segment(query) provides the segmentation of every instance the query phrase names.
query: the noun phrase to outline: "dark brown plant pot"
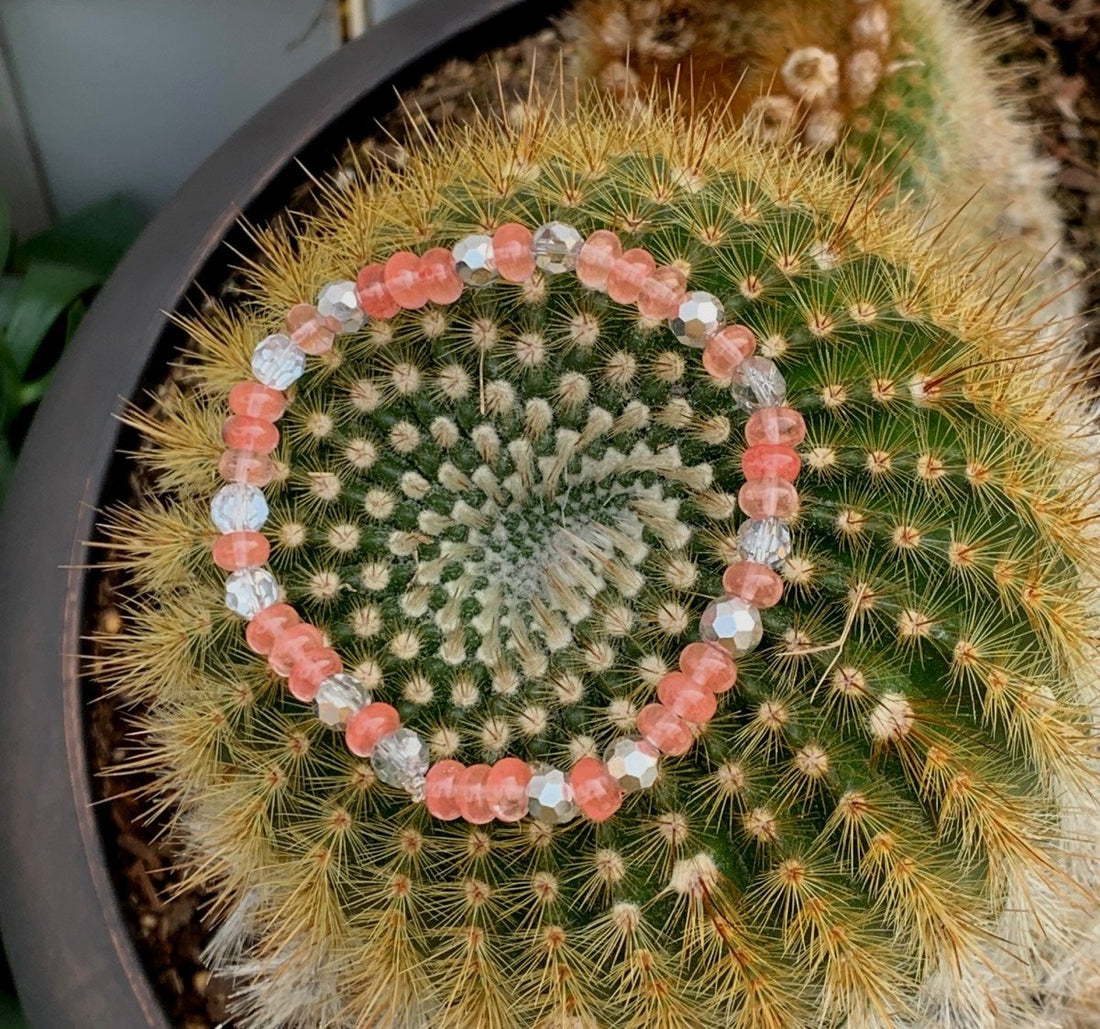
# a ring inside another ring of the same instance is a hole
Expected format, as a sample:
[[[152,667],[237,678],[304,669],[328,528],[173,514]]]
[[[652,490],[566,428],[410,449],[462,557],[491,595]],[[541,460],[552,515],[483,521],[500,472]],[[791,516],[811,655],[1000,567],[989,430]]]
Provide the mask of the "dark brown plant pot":
[[[88,691],[82,676],[82,642],[94,601],[85,541],[92,537],[97,508],[124,494],[127,466],[118,453],[122,431],[116,417],[127,400],[165,377],[166,364],[181,340],[164,313],[186,309],[200,294],[225,282],[233,256],[226,242],[246,247],[237,219],[261,222],[288,204],[305,168],[324,172],[347,140],[362,137],[394,103],[394,90],[403,90],[450,56],[471,57],[543,26],[557,4],[510,0],[425,0],[338,52],[268,105],[200,168],[143,234],[97,299],[57,370],[26,443],[0,527],[0,685],[4,702],[0,722],[0,915],[3,937],[27,1015],[37,1029],[168,1029],[169,1023],[135,948],[113,884],[95,808],[85,738]]]

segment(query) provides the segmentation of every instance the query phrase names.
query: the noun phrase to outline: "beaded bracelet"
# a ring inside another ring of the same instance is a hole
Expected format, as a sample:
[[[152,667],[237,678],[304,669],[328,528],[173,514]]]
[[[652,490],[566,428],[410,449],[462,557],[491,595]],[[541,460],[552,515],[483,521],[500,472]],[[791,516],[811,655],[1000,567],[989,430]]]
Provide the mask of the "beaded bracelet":
[[[224,534],[212,545],[215,564],[230,573],[226,585],[226,606],[248,620],[246,641],[287,684],[296,699],[314,703],[320,721],[344,734],[350,752],[369,759],[379,780],[405,790],[436,818],[482,824],[493,820],[516,821],[528,815],[561,824],[580,814],[601,823],[617,811],[626,792],[647,788],[657,780],[660,755],[684,755],[718,706],[716,696],[736,683],[736,657],[758,646],[763,634],[759,610],[779,603],[784,586],[777,572],[790,550],[790,522],[800,503],[793,484],[801,467],[795,448],[806,436],[802,415],[785,405],[786,383],[772,360],[754,355],[755,338],[746,326],[725,324],[722,302],[708,292],[687,291],[684,273],[639,248],[624,250],[617,234],[600,229],[585,238],[573,227],[555,220],[533,231],[518,223],[503,224],[493,235],[469,235],[450,248],[432,248],[420,256],[405,250],[360,269],[355,281],[330,282],[321,288],[316,305],[297,304],[286,315],[286,331],[266,337],[255,348],[250,364],[255,378],[232,387],[218,471],[227,482],[212,499],[212,522]],[[667,673],[658,684],[657,700],[638,712],[637,734],[614,740],[602,760],[583,756],[567,771],[510,757],[469,767],[449,758],[430,765],[428,747],[416,732],[403,726],[394,706],[373,700],[364,685],[348,672],[321,632],[280,599],[280,586],[266,566],[271,547],[260,531],[269,513],[262,489],[274,476],[271,454],[280,440],[276,423],[287,407],[286,390],[304,373],[307,357],[329,351],[337,335],[361,330],[367,318],[389,319],[400,311],[455,302],[466,286],[485,287],[499,281],[528,282],[537,271],[549,276],[574,271],[583,286],[606,293],[615,303],[634,304],[645,318],[664,319],[682,344],[701,349],[703,369],[718,381],[729,384],[736,405],[748,413],[738,505],[747,518],[738,531],[739,560],[725,568],[722,596],[709,603],[699,622],[702,641],[689,644],[679,653],[679,670]]]

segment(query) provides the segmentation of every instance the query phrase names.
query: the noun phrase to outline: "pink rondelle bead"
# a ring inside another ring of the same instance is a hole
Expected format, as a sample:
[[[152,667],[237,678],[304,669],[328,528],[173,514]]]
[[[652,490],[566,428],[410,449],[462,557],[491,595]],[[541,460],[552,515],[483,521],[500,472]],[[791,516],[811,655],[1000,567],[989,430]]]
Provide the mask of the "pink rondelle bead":
[[[532,771],[529,765],[519,758],[508,757],[495,762],[487,781],[488,797],[496,818],[502,821],[509,822],[520,821],[528,812],[527,788],[532,776]]]
[[[780,601],[783,591],[783,582],[777,573],[765,565],[749,561],[738,561],[728,566],[723,576],[723,587],[726,593],[739,597],[757,609],[772,607]]]
[[[461,818],[472,824],[479,825],[491,822],[495,815],[487,787],[488,779],[492,769],[488,764],[475,764],[466,768],[457,776],[455,784],[455,795]]]
[[[286,398],[282,392],[253,381],[244,381],[235,384],[231,389],[228,398],[230,409],[234,414],[264,419],[271,422],[278,420],[286,409]]]
[[[332,348],[336,334],[341,330],[341,324],[336,319],[320,315],[316,307],[309,304],[299,304],[292,307],[285,318],[287,332],[298,347],[307,354],[313,356],[323,354]]]
[[[741,465],[746,480],[758,479],[779,478],[792,482],[797,478],[801,465],[800,457],[791,447],[780,444],[757,444],[747,448],[742,455]]]
[[[400,728],[400,719],[398,711],[390,705],[380,702],[373,702],[351,716],[347,722],[345,734],[346,744],[350,752],[359,757],[369,757],[377,741]]]
[[[449,249],[441,247],[434,247],[425,252],[420,258],[420,282],[425,293],[430,301],[437,304],[451,304],[461,296],[463,284],[455,269],[454,258]]]
[[[602,761],[592,757],[582,757],[573,767],[570,774],[570,783],[573,789],[575,802],[585,816],[596,822],[604,822],[620,808],[623,800],[624,792]]]
[[[322,631],[308,623],[302,622],[288,628],[277,637],[268,655],[269,665],[276,674],[283,677],[287,676],[306,650],[312,647],[318,647],[323,645]]]
[[[639,733],[660,751],[670,755],[680,755],[686,753],[692,745],[693,737],[688,723],[673,711],[661,703],[647,705],[639,712],[636,722]]]
[[[268,484],[274,476],[274,466],[269,455],[231,448],[225,451],[219,460],[218,470],[223,479],[232,482],[261,486]]]
[[[270,553],[270,543],[261,533],[250,531],[235,531],[221,536],[214,543],[212,549],[213,560],[218,567],[228,571],[234,571],[247,567],[258,567],[266,562]]]
[[[595,231],[587,238],[578,255],[575,272],[579,281],[586,287],[602,291],[606,289],[608,276],[615,264],[622,256],[622,245],[620,239],[614,232],[600,229]]]
[[[762,444],[781,444],[794,448],[805,439],[806,427],[802,416],[797,410],[787,407],[760,408],[751,414],[745,426],[745,440],[751,446]]]
[[[251,451],[260,454],[267,454],[274,450],[279,440],[279,431],[272,422],[265,419],[243,415],[232,415],[223,423],[222,436],[227,446],[234,449]]]
[[[793,517],[799,509],[799,496],[792,483],[784,479],[772,477],[761,479],[750,479],[743,484],[738,495],[738,502],[742,512],[753,519],[763,519],[769,517],[788,519]]]
[[[338,654],[329,647],[312,647],[306,649],[292,668],[288,676],[288,690],[296,699],[308,703],[314,700],[324,679],[343,671],[343,664]]]
[[[656,261],[648,251],[642,248],[634,248],[625,252],[620,259],[615,262],[607,277],[606,292],[613,301],[620,303],[634,303],[638,301],[642,286],[656,268]]]
[[[682,271],[671,266],[663,266],[656,269],[642,284],[637,301],[638,310],[644,317],[659,320],[670,318],[676,314],[686,290],[686,278]]]
[[[421,257],[410,251],[400,251],[391,255],[385,263],[383,270],[383,280],[387,291],[394,301],[404,308],[414,310],[422,307],[429,301],[420,278]]]
[[[264,609],[259,612],[246,624],[246,643],[256,653],[265,656],[269,654],[279,636],[289,628],[301,621],[300,617],[293,607],[283,602]]]
[[[662,704],[687,721],[699,725],[709,720],[715,714],[717,703],[715,693],[706,688],[681,672],[670,672],[663,677],[658,686],[658,696]]]
[[[736,324],[726,326],[707,340],[702,353],[702,362],[705,369],[712,377],[722,380],[729,379],[743,360],[751,355],[755,349],[755,338],[751,330],[745,326]]]
[[[500,226],[493,235],[493,253],[498,271],[503,279],[512,282],[524,282],[531,278],[535,269],[535,261],[532,252],[533,235],[530,229],[520,223],[512,222]]]
[[[361,268],[356,278],[356,291],[362,310],[372,318],[383,319],[391,318],[398,313],[401,307],[388,292],[384,279],[383,265],[377,263],[373,263]]]
[[[711,642],[704,641],[688,644],[682,651],[679,658],[679,666],[681,671],[695,682],[714,693],[727,692],[737,681],[737,667],[735,661],[725,648]]]
[[[464,771],[464,766],[458,761],[445,759],[430,767],[426,774],[424,786],[424,796],[426,807],[431,815],[442,820],[454,820],[460,816],[456,793],[456,781],[459,774]]]

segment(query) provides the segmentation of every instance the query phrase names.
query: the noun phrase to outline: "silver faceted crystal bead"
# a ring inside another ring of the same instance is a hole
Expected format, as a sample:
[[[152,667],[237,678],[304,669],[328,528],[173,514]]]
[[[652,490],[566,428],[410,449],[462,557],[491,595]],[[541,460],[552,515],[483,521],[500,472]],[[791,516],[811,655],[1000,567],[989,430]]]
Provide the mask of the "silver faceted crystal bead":
[[[758,409],[771,407],[782,406],[786,398],[786,382],[776,365],[770,359],[758,356],[752,356],[741,362],[734,371],[731,384],[731,392],[737,407],[750,414]]]
[[[628,793],[651,787],[656,781],[659,768],[659,751],[646,740],[638,738],[624,737],[613,742],[606,751],[604,760],[610,774],[618,783],[624,792]]]
[[[271,388],[284,391],[303,374],[306,366],[306,355],[289,336],[280,333],[268,336],[258,344],[254,350],[251,361],[252,372],[258,382]]]
[[[702,291],[688,292],[680,304],[676,315],[669,320],[669,326],[674,335],[685,345],[698,348],[705,347],[706,339],[724,326],[724,307],[720,300],[712,294]]]
[[[548,765],[540,763],[533,766],[533,774],[527,789],[530,815],[550,824],[562,824],[571,820],[577,815],[578,809],[574,801],[572,787],[565,773]]]
[[[779,569],[791,553],[791,532],[787,522],[777,517],[745,521],[738,530],[738,546],[741,557],[745,560],[764,564],[773,569]]]
[[[211,522],[223,533],[239,531],[258,531],[266,522],[269,512],[269,508],[263,493],[259,487],[244,483],[230,483],[218,490],[211,502]]]
[[[370,692],[354,676],[343,672],[326,677],[321,683],[315,699],[316,712],[320,721],[330,728],[339,731],[343,730],[351,716],[371,702]]]
[[[762,639],[763,629],[759,611],[740,597],[728,595],[710,603],[703,613],[700,623],[700,630],[702,639],[720,644],[734,656],[738,656],[754,649]]]
[[[322,316],[336,319],[341,325],[340,333],[348,333],[358,331],[366,321],[366,316],[360,306],[355,282],[350,280],[342,280],[328,283],[323,286],[319,293],[316,305],[318,313]]]
[[[261,611],[277,602],[279,595],[278,584],[271,572],[262,567],[247,567],[233,571],[226,580],[226,604],[229,609],[250,620]]]
[[[452,247],[452,255],[454,259],[456,272],[463,281],[476,287],[488,286],[498,280],[499,274],[496,264],[492,238],[486,235],[475,235],[466,236]]]
[[[372,768],[379,779],[387,784],[406,790],[414,800],[422,800],[425,777],[429,766],[429,754],[428,747],[415,731],[405,728],[400,728],[378,740],[373,747],[370,758]]]
[[[575,269],[580,251],[584,244],[584,238],[576,228],[565,223],[553,221],[541,226],[534,232],[531,251],[537,267],[549,274],[558,274]]]

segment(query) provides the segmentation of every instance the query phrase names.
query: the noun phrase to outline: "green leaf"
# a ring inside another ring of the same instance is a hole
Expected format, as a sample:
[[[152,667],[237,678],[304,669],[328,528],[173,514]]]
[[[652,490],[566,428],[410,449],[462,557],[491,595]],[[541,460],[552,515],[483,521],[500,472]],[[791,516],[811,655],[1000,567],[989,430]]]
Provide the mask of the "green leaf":
[[[85,208],[18,246],[13,259],[19,268],[29,268],[32,262],[40,260],[77,267],[96,274],[100,280],[105,280],[144,226],[145,218],[137,205],[124,197],[114,196]]]
[[[0,338],[10,321],[14,308],[21,280],[18,276],[10,275],[2,275],[0,279]]]
[[[11,243],[11,226],[9,205],[5,196],[0,193],[0,271],[6,268],[7,259]]]

